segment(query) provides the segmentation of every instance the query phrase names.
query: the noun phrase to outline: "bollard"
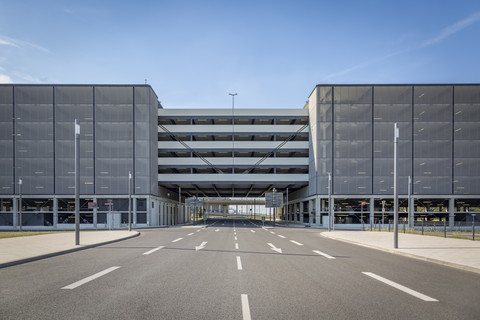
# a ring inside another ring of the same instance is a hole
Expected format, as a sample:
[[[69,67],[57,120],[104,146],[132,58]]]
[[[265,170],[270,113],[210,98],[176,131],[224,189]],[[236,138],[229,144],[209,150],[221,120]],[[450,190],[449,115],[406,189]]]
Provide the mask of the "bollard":
[[[405,220],[403,220],[403,233],[405,234],[406,233],[405,224]]]
[[[424,234],[424,220],[422,217],[422,237]]]
[[[389,227],[388,231],[390,232],[390,228],[392,227],[390,227],[391,221],[389,218]]]
[[[446,218],[444,221],[444,238],[446,238]]]

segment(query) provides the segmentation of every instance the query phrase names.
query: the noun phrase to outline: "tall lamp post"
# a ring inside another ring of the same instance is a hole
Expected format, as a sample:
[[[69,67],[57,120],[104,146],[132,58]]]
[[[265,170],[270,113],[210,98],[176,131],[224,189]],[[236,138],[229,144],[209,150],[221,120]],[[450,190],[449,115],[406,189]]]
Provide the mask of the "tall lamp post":
[[[328,230],[330,233],[331,229],[332,220],[331,213],[331,173],[328,173],[328,220]]]
[[[131,201],[131,193],[132,175],[130,171],[129,170],[128,180],[128,184],[129,202],[128,207],[129,205],[128,222],[128,230],[131,231],[132,219]]]
[[[397,179],[397,166],[398,148],[399,132],[398,125],[396,122],[394,125],[394,249],[398,248],[398,200]]]
[[[75,119],[75,245],[80,245],[79,224],[80,217],[79,208],[79,204],[80,182],[80,143],[80,123],[78,119]]]
[[[229,93],[230,96],[232,96],[232,162],[232,173],[235,173],[234,164],[234,143],[235,139],[234,134],[235,134],[234,129],[235,120],[234,111],[234,107],[235,95],[236,97],[237,93]],[[234,193],[233,190],[235,189],[232,189],[232,197],[234,197]]]
[[[22,180],[20,177],[18,181],[19,189],[19,232],[22,232]]]

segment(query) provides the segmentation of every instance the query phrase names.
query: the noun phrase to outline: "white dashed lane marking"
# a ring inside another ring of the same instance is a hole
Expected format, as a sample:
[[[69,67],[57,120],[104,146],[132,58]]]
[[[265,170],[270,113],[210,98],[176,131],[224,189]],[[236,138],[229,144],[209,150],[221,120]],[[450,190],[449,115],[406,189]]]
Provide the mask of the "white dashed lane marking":
[[[172,241],[173,242],[177,242],[183,239],[184,238],[178,238]]]
[[[375,279],[395,288],[409,294],[418,298],[424,301],[431,302],[437,302],[438,300],[425,295],[409,288],[392,281],[375,274],[370,272],[361,272],[364,274]]]
[[[97,273],[93,275],[78,281],[67,286],[60,288],[63,289],[74,289],[84,284],[96,279],[113,271],[121,267],[117,266],[114,266],[116,267],[111,267],[107,269]]]
[[[237,269],[239,270],[243,270],[242,267],[241,259],[240,256],[238,256],[236,257],[237,261]]]
[[[249,306],[248,295],[246,294],[241,294],[242,312],[243,316],[243,320],[251,320],[250,310]]]
[[[303,244],[298,242],[294,240],[291,240],[289,241],[299,246],[303,246]]]
[[[329,259],[334,259],[336,258],[320,251],[316,250],[312,250],[313,252],[323,256]]]
[[[148,255],[163,248],[164,248],[164,246],[160,246],[158,247],[153,249],[142,254],[144,255]]]

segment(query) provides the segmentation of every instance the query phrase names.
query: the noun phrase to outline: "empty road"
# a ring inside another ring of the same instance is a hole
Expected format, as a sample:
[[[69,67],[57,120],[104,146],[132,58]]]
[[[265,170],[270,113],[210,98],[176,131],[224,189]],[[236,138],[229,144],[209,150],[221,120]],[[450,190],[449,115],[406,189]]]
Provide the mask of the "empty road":
[[[99,247],[0,269],[0,319],[436,319],[480,319],[480,275],[443,266],[324,238],[319,234],[322,230],[306,228],[261,227],[260,223],[247,220],[218,219],[208,221],[208,225],[142,230],[139,237]]]

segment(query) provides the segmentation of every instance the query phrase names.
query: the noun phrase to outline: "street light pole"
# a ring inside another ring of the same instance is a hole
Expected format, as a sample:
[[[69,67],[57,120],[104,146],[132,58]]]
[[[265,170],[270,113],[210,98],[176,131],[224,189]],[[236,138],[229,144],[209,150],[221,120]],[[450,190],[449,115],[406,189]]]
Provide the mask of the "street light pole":
[[[19,232],[22,232],[22,180],[20,177],[18,181],[19,189]]]
[[[332,231],[331,230],[332,219],[331,214],[331,173],[328,173],[328,232]]]
[[[382,227],[383,229],[384,222],[385,206],[385,200],[382,200]]]
[[[414,227],[414,218],[412,214],[411,213],[411,176],[408,176],[408,203],[408,223],[410,228]]]
[[[289,188],[286,188],[286,223],[288,226],[289,222]]]
[[[398,125],[396,122],[394,125],[394,248],[397,249],[398,247],[398,200],[397,179],[397,166],[398,148],[399,132]]]
[[[128,230],[131,231],[132,221],[131,199],[131,191],[132,175],[130,171],[129,170],[128,177],[128,182],[129,204],[128,222]]]
[[[79,205],[80,181],[80,141],[80,123],[78,119],[75,119],[75,245],[80,245],[79,224],[80,220]]]
[[[235,160],[234,153],[235,152],[234,147],[235,136],[233,135],[235,134],[234,127],[235,123],[234,108],[235,95],[236,97],[237,93],[229,93],[230,96],[232,96],[232,171],[233,175],[235,173],[235,169],[234,160]],[[233,192],[234,188],[232,188],[232,197],[234,197],[234,193]]]

